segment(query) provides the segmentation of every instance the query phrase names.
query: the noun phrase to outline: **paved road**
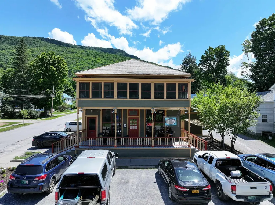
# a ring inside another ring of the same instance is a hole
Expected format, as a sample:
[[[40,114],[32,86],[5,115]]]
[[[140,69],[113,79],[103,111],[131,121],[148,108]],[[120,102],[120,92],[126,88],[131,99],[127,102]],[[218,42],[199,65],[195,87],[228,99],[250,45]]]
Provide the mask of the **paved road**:
[[[164,181],[157,172],[157,169],[117,169],[115,175],[112,180],[111,184],[110,201],[111,205],[176,205],[177,203],[171,201],[168,196],[168,188]],[[21,196],[12,194],[5,194],[0,200],[0,204],[9,205],[54,205],[54,192],[48,195],[44,194],[26,194]],[[216,195],[216,189],[214,184],[212,181],[208,181],[211,183],[212,190],[212,201],[209,202],[209,205],[246,205],[249,203],[240,202],[236,202],[231,200],[224,202],[219,200]],[[271,201],[267,201],[261,202],[261,205],[275,205],[275,197]]]
[[[235,145],[235,149],[242,152],[242,153],[247,154],[266,153],[275,153],[275,148],[271,146],[260,140],[256,140],[249,137],[247,137],[243,135],[239,135],[236,140]],[[225,137],[225,143],[229,145],[231,145],[231,135],[226,134]],[[213,137],[216,139],[221,141],[222,138],[221,137],[219,133],[213,132]],[[205,129],[202,134],[207,135],[208,133]]]
[[[19,163],[10,163],[10,160],[14,158],[15,156],[19,156],[23,154],[27,150],[33,150],[31,144],[33,136],[38,135],[47,131],[57,131],[64,130],[65,122],[71,120],[75,120],[77,117],[76,113],[56,118],[58,119],[36,121],[33,124],[13,130],[5,132],[0,132],[0,167],[16,166]],[[40,151],[45,151],[48,149],[43,149]]]

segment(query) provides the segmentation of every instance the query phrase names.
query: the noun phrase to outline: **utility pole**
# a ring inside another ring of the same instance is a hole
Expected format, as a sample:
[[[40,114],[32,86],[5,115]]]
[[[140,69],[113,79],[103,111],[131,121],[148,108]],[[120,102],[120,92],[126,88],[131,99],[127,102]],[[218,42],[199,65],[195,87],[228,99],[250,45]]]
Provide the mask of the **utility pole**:
[[[53,84],[53,89],[51,97],[52,97],[52,102],[51,113],[51,117],[53,114],[53,105],[54,91],[54,86]]]

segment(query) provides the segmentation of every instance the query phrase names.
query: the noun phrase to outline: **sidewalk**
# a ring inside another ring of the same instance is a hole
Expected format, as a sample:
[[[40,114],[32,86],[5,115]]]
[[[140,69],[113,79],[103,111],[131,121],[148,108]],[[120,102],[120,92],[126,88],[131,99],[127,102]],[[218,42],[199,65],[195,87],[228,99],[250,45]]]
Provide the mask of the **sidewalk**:
[[[239,135],[236,140],[235,145],[234,144],[235,149],[245,154],[249,154],[266,153],[275,153],[275,148],[270,146],[264,142],[263,142],[260,140],[256,140],[249,137],[243,135]],[[231,145],[231,135],[226,134],[225,137],[225,142],[227,145]],[[221,141],[222,139],[220,134],[213,131],[213,138],[217,139],[217,140]],[[208,133],[208,131],[204,130],[203,131],[203,135],[207,135]]]

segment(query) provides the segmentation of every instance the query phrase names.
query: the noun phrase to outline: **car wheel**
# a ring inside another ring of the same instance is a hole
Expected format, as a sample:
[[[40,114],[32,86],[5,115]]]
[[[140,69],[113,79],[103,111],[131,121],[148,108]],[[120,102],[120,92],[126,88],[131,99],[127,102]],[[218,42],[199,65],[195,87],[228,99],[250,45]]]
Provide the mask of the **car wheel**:
[[[223,192],[222,185],[218,182],[216,186],[217,190],[217,195],[220,200],[224,200],[224,201],[228,200],[228,196]]]
[[[51,178],[49,185],[49,187],[47,191],[46,192],[50,194],[51,193],[52,193],[55,186],[55,179],[53,178]]]
[[[170,200],[175,201],[175,200],[172,194],[172,186],[173,185],[169,184],[168,189],[168,195]]]

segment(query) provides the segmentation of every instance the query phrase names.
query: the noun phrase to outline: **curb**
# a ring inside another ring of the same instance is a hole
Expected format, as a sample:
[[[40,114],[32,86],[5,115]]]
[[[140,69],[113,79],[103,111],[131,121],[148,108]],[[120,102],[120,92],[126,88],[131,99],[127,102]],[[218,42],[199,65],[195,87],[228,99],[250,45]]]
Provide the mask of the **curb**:
[[[7,193],[7,189],[6,189],[0,193],[0,199]]]

